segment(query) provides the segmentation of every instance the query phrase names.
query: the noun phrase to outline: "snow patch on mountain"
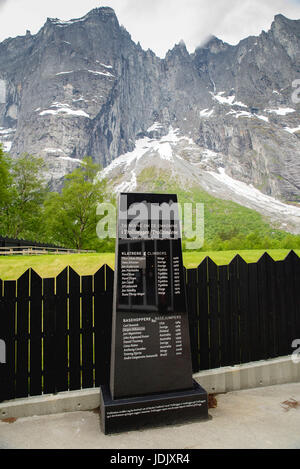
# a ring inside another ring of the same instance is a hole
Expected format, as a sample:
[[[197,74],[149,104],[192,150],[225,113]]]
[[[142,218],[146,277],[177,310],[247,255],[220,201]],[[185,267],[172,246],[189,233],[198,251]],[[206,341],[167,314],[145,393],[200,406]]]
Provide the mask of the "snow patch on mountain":
[[[237,118],[243,117],[250,118],[256,118],[262,120],[266,122],[270,122],[269,121],[268,117],[262,115],[254,114],[256,113],[251,113],[247,111],[241,111],[231,110],[225,115],[233,115]]]
[[[15,133],[16,131],[15,129],[9,128],[4,128],[0,127],[0,136],[8,135],[12,133]]]
[[[150,132],[157,131],[163,128],[163,125],[162,124],[158,122],[154,122],[154,124],[147,129],[147,132]]]
[[[209,110],[210,109],[203,109],[205,110],[201,110],[200,113],[200,117],[206,117],[208,118],[212,116],[214,112],[214,110],[213,109]]]
[[[48,153],[63,153],[63,151],[61,149],[57,148],[46,148],[44,151]]]
[[[69,105],[57,102],[54,102],[50,107],[55,109],[49,109],[39,112],[39,116],[53,115],[55,116],[61,114],[70,116],[91,118],[90,117],[85,111],[81,110],[75,110],[71,109]]]
[[[67,75],[72,74],[78,72],[87,72],[94,75],[98,75],[113,78],[115,78],[115,76],[111,73],[106,70],[107,71],[102,71],[86,69],[77,69],[79,70],[63,71],[59,72],[55,74],[56,76]],[[104,65],[105,64],[99,64],[101,65],[105,68],[112,68],[112,67]]]
[[[243,103],[239,101],[235,101],[235,95],[227,96],[223,96],[225,93],[225,91],[222,91],[215,94],[211,92],[212,98],[220,103],[220,104],[234,106],[238,106],[247,108],[248,106]]]
[[[180,134],[178,129],[170,127],[168,132],[165,136],[156,139],[145,137],[137,140],[134,150],[118,157],[100,173],[100,178],[106,178],[114,193],[124,192],[144,191],[143,180],[138,178],[141,172],[148,168],[155,168],[155,171],[162,171],[164,175],[168,173],[170,181],[175,181],[178,186],[184,188],[186,192],[191,188],[199,187],[200,190],[204,190],[215,197],[230,200],[255,210],[268,218],[280,228],[296,233],[300,233],[300,207],[286,204],[270,196],[264,194],[252,185],[235,179],[228,175],[226,171],[226,157],[221,153],[198,145],[189,137]],[[157,122],[153,128],[158,128]]]
[[[99,75],[104,76],[111,77],[115,78],[115,76],[109,72],[108,71],[102,72],[100,71],[88,70],[88,72],[95,75]]]
[[[280,116],[286,116],[287,114],[296,112],[296,110],[292,108],[279,108],[277,109],[266,109],[266,112],[270,113],[274,113]]]
[[[73,71],[62,71],[64,72],[60,72],[56,73],[56,76],[70,74],[75,72]]]
[[[241,181],[235,179],[226,174],[225,169],[220,167],[217,172],[209,172],[213,177],[221,183],[227,186],[238,195],[242,196],[251,201],[258,204],[267,211],[271,210],[275,213],[279,212],[284,216],[288,217],[293,216],[298,218],[300,224],[300,207],[295,206],[286,204],[274,198],[263,193],[257,189],[251,184],[247,184]]]
[[[14,135],[17,129],[0,127],[0,144],[2,144],[3,150],[6,152],[10,152],[13,142]]]
[[[286,130],[288,132],[293,134],[300,131],[300,126],[293,128],[285,127],[284,130]]]
[[[189,144],[193,143],[192,139],[178,135],[178,129],[174,129],[170,126],[168,134],[158,140],[147,137],[142,138],[136,141],[135,148],[132,152],[129,152],[113,160],[110,165],[105,168],[101,173],[101,177],[104,177],[110,179],[116,169],[127,177],[127,180],[125,180],[114,188],[115,192],[118,193],[124,191],[134,191],[137,187],[137,176],[136,169],[139,165],[140,160],[146,156],[149,162],[154,155],[158,156],[161,160],[165,160],[173,164],[175,159],[180,159],[181,157],[174,150],[174,146],[184,139],[188,145]],[[149,132],[160,128],[161,124],[156,123],[148,129]],[[143,169],[141,166],[140,171]]]
[[[11,149],[12,145],[12,141],[7,141],[3,142],[3,148],[5,152],[9,152]]]

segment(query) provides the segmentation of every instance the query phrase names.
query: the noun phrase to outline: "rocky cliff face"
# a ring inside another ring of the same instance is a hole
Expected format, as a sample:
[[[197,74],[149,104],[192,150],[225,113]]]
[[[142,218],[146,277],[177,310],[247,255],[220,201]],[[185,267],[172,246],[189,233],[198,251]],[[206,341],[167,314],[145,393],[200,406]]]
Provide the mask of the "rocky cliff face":
[[[289,20],[281,15],[276,16],[270,30],[257,37],[249,37],[233,47],[214,38],[190,55],[183,43],[177,44],[162,60],[134,43],[128,33],[119,23],[113,10],[109,8],[99,8],[92,11],[82,18],[63,22],[57,19],[49,19],[37,34],[6,40],[0,44],[0,137],[7,151],[16,157],[25,152],[42,156],[47,160],[52,186],[58,186],[63,175],[75,167],[85,155],[89,155],[106,167],[118,156],[133,151],[139,138],[159,139],[168,134],[171,126],[178,134],[192,140],[200,152],[202,169],[219,171],[220,167],[228,176],[254,186],[265,194],[289,202],[300,203],[300,105],[292,103],[293,81],[300,78],[300,21]],[[207,154],[215,156],[206,159]]]

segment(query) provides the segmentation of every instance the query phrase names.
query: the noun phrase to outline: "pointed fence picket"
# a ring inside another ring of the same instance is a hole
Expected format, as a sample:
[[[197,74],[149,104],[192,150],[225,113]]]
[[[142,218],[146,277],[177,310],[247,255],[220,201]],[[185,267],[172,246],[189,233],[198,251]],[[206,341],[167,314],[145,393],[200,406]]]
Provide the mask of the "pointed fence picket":
[[[91,387],[109,382],[112,305],[114,271],[105,265],[92,276],[80,276],[70,267],[65,268],[56,278],[42,278],[31,268],[16,281],[0,281],[0,339],[6,343],[6,364],[0,363],[0,401]],[[246,263],[238,254],[229,265],[218,266],[209,258],[205,258],[197,268],[185,270],[193,370],[198,371],[290,354],[294,350],[290,347],[294,339],[300,338],[300,259],[292,250],[283,261],[275,261],[266,253],[255,263]]]
[[[0,401],[11,399],[92,387],[105,382],[109,379],[109,366],[113,272],[108,266],[104,266],[94,275],[81,277],[70,267],[65,268],[56,278],[43,279],[32,269],[27,270],[17,281],[0,281],[0,336],[6,346],[6,364],[0,364]]]
[[[193,371],[197,371],[287,355],[293,353],[292,344],[294,339],[300,338],[300,259],[295,252],[291,251],[283,261],[275,261],[266,253],[255,263],[246,263],[238,254],[228,265],[218,266],[209,258],[205,258],[197,268],[187,270],[187,293],[193,363]]]

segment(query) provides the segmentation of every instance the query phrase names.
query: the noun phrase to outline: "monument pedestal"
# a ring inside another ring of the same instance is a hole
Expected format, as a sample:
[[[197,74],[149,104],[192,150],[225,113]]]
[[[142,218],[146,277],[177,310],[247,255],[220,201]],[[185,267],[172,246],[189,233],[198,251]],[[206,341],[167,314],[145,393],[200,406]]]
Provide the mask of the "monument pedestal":
[[[118,399],[112,399],[110,391],[108,386],[104,385],[100,387],[100,421],[102,432],[105,434],[118,433],[123,431],[136,430],[148,426],[154,426],[180,423],[193,420],[203,420],[208,419],[208,415],[207,392],[195,381],[193,381],[193,388],[183,391],[159,393],[134,397]]]

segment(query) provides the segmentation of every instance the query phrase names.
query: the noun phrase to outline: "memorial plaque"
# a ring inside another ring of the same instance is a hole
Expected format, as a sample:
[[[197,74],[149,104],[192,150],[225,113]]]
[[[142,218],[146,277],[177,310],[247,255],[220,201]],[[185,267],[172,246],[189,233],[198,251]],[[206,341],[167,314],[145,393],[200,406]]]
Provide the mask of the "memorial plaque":
[[[113,312],[110,389],[101,389],[101,407],[107,421],[114,424],[111,429],[116,427],[127,428],[126,424],[135,421],[140,411],[145,419],[151,421],[152,416],[158,412],[172,419],[177,415],[200,415],[195,410],[201,408],[201,415],[207,417],[207,393],[193,382],[184,272],[182,254],[179,215],[176,195],[120,193],[116,253]],[[102,431],[109,432],[108,427],[105,423]]]

